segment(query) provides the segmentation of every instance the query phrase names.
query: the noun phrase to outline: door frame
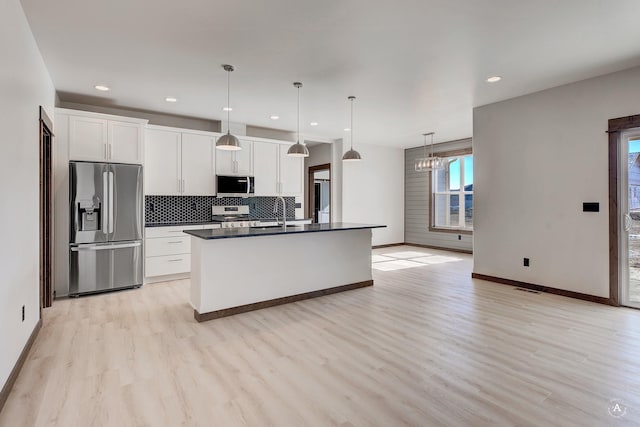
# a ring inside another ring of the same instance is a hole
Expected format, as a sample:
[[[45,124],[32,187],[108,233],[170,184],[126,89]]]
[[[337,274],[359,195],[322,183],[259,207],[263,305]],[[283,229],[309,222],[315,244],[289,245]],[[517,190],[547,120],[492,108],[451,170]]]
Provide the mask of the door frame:
[[[320,164],[322,165],[309,166],[308,171],[308,188],[307,209],[307,213],[312,222],[315,218],[317,222],[317,220],[314,216],[314,201],[315,199],[314,174],[316,171],[327,170],[329,171],[329,177],[330,185],[329,189],[330,203],[330,215],[329,222],[333,221],[332,220],[332,212],[333,210],[331,205],[332,195],[331,185],[332,181],[331,163]]]
[[[609,276],[610,286],[609,305],[620,306],[619,241],[619,216],[620,212],[619,205],[619,195],[620,151],[621,136],[624,130],[640,127],[640,115],[626,116],[608,120],[608,162],[609,184]]]
[[[42,106],[39,106],[39,187],[39,259],[39,266],[40,318],[42,318],[42,309],[52,305],[54,295],[53,286],[53,158],[53,144],[54,138],[53,123]]]

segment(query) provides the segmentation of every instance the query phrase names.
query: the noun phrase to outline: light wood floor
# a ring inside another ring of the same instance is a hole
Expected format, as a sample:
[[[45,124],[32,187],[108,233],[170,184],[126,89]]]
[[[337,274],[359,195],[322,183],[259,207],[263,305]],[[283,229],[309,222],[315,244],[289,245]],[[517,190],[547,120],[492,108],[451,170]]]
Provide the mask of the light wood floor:
[[[378,262],[374,271],[375,286],[198,324],[188,303],[188,281],[151,284],[137,290],[57,302],[45,312],[44,325],[0,417],[0,426],[58,425],[63,426],[198,426],[328,426],[442,426],[599,426],[640,424],[640,311],[600,305],[552,295],[523,292],[508,286],[470,279],[472,256],[406,247],[375,250]],[[627,414],[619,420],[608,415],[609,401],[620,398],[627,407]]]

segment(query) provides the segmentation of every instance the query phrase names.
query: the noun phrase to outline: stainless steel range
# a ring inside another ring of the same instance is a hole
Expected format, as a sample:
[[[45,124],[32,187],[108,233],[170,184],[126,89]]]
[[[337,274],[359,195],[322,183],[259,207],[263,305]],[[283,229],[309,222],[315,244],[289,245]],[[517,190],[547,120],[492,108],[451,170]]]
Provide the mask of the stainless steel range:
[[[260,226],[261,222],[257,220],[250,220],[249,215],[249,206],[243,205],[238,206],[212,206],[212,220],[220,222],[222,228],[232,228],[253,227]]]

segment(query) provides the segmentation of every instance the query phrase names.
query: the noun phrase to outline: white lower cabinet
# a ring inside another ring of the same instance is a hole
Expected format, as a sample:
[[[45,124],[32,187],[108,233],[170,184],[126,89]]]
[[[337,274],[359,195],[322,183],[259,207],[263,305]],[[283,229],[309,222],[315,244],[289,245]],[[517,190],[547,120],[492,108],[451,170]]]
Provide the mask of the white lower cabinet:
[[[191,237],[183,232],[183,230],[211,229],[221,227],[217,224],[208,224],[206,225],[193,225],[158,227],[147,227],[145,230],[145,277],[157,280],[159,276],[163,276],[190,273],[191,269]]]
[[[190,272],[191,266],[190,257],[192,256],[190,254],[182,254],[153,257],[147,257],[145,260],[145,275],[148,277],[152,277],[177,274]]]

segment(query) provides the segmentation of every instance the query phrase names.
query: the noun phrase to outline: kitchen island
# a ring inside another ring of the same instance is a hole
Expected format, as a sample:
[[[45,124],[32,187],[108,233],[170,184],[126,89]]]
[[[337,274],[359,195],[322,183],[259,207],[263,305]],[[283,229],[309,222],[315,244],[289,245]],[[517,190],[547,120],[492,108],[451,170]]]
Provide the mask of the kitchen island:
[[[191,235],[191,302],[196,320],[203,321],[329,294],[373,285],[371,269],[371,229],[386,226],[378,225],[343,223],[296,225],[295,226],[200,230],[189,230],[184,232]]]

